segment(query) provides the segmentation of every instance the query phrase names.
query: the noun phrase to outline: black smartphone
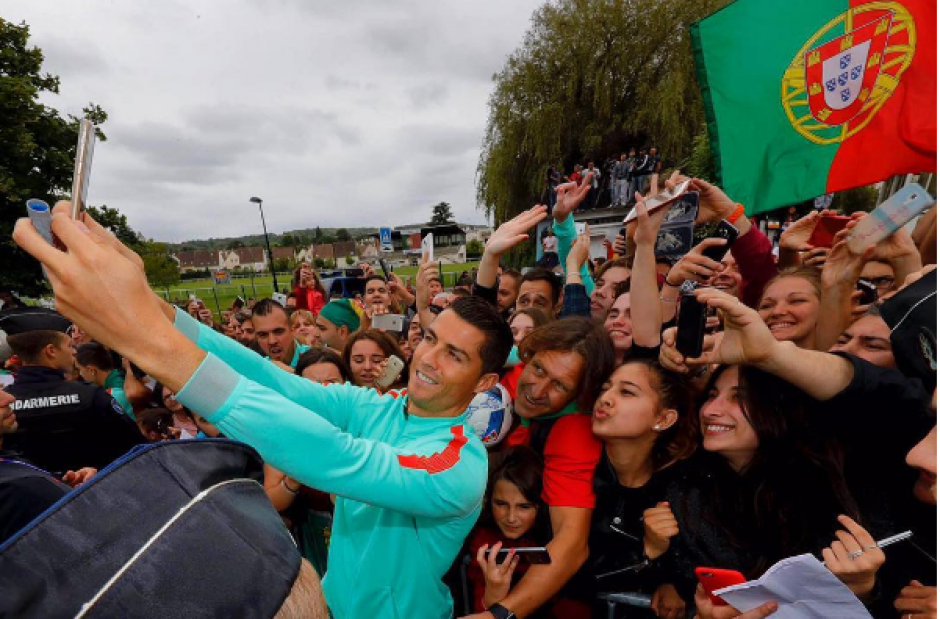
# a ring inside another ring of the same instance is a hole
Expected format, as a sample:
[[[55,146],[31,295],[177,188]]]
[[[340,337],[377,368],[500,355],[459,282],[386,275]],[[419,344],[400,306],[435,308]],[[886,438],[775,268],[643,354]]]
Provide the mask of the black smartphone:
[[[859,301],[861,305],[870,305],[876,302],[878,298],[877,291],[877,287],[870,281],[861,277],[857,282],[856,287],[862,294]]]
[[[511,550],[531,564],[542,565],[551,564],[551,558],[546,548],[542,547],[522,547],[513,549],[501,549],[497,551],[496,564],[502,564],[505,560]]]
[[[704,338],[706,333],[707,311],[707,306],[699,302],[693,294],[698,287],[697,283],[690,281],[685,281],[680,288],[680,298],[678,314],[676,341],[676,349],[686,357],[691,358],[699,357],[703,354]]]
[[[704,256],[708,257],[716,262],[720,262],[735,241],[738,237],[739,233],[736,227],[726,220],[722,220],[713,231],[705,238],[721,238],[726,240],[726,244],[707,248],[702,252]]]
[[[384,258],[380,258],[379,263],[384,275],[386,282],[390,281],[390,272],[388,268],[387,264]]]

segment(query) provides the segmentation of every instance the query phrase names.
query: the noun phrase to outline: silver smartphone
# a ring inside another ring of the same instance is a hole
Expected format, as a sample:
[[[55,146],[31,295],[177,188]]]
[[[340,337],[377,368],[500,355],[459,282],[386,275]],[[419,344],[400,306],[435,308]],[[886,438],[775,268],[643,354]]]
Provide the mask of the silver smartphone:
[[[383,389],[387,388],[395,382],[404,368],[404,362],[394,354],[388,358],[384,373],[375,380],[375,384],[379,387]]]
[[[94,125],[89,119],[81,119],[79,123],[79,129],[73,174],[73,180],[71,196],[72,202],[72,210],[71,215],[74,220],[79,220],[85,208],[95,142],[95,130]]]
[[[382,314],[373,316],[372,321],[372,327],[381,330],[394,332],[400,334],[404,332],[407,321],[405,315],[395,314]]]

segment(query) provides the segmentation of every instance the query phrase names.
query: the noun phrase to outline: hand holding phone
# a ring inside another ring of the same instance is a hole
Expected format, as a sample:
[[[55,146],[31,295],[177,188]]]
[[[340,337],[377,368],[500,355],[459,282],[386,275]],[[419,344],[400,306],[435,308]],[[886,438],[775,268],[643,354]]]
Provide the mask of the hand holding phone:
[[[815,248],[832,248],[834,242],[834,238],[837,233],[843,230],[852,219],[851,217],[832,215],[822,215],[817,218],[816,224],[807,243]]]
[[[712,595],[714,591],[727,587],[748,582],[744,575],[737,571],[718,568],[699,567],[695,569],[695,573],[704,590],[708,593],[713,605],[718,606],[727,606],[727,603],[722,598]]]
[[[696,299],[694,293],[698,286],[695,282],[685,281],[680,288],[680,301],[676,337],[676,348],[685,358],[697,358],[703,354],[707,317],[707,307]]]
[[[716,262],[720,262],[731,248],[732,244],[737,240],[739,233],[737,228],[732,224],[726,220],[722,220],[711,234],[706,238],[717,238],[726,240],[725,245],[714,245],[703,249],[701,254]]]
[[[382,389],[386,389],[396,381],[404,368],[404,363],[400,358],[395,355],[391,355],[386,361],[384,372],[379,377],[375,379],[375,385]]]

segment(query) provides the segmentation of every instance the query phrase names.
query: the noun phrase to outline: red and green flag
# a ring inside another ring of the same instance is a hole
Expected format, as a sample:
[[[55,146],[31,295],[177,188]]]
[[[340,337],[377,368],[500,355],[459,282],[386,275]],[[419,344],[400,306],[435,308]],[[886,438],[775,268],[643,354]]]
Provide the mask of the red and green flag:
[[[866,1],[862,0],[739,0],[690,27],[696,67],[705,105],[709,138],[720,182],[727,193],[753,214],[810,199],[824,194],[881,181],[895,174],[936,171],[937,0]]]

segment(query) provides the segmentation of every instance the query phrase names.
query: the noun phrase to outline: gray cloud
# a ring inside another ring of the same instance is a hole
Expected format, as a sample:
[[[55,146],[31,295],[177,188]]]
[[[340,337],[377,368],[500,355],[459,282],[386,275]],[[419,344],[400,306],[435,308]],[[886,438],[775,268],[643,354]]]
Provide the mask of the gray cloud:
[[[431,205],[447,200],[460,219],[480,223],[484,217],[475,204],[475,171],[491,87],[490,78],[521,40],[532,12],[543,0],[513,2],[440,0],[436,2],[357,0],[323,4],[306,0],[171,0],[143,3],[115,3],[111,0],[83,0],[80,9],[64,10],[57,0],[6,0],[3,18],[31,25],[32,41],[47,53],[46,69],[61,76],[61,94],[41,99],[63,113],[77,114],[90,100],[100,104],[111,116],[104,128],[110,139],[97,147],[90,191],[91,202],[117,207],[148,237],[171,241],[255,233],[261,229],[256,209],[247,200],[251,195],[263,196],[269,228],[276,231],[321,226],[395,225],[428,219]]]

